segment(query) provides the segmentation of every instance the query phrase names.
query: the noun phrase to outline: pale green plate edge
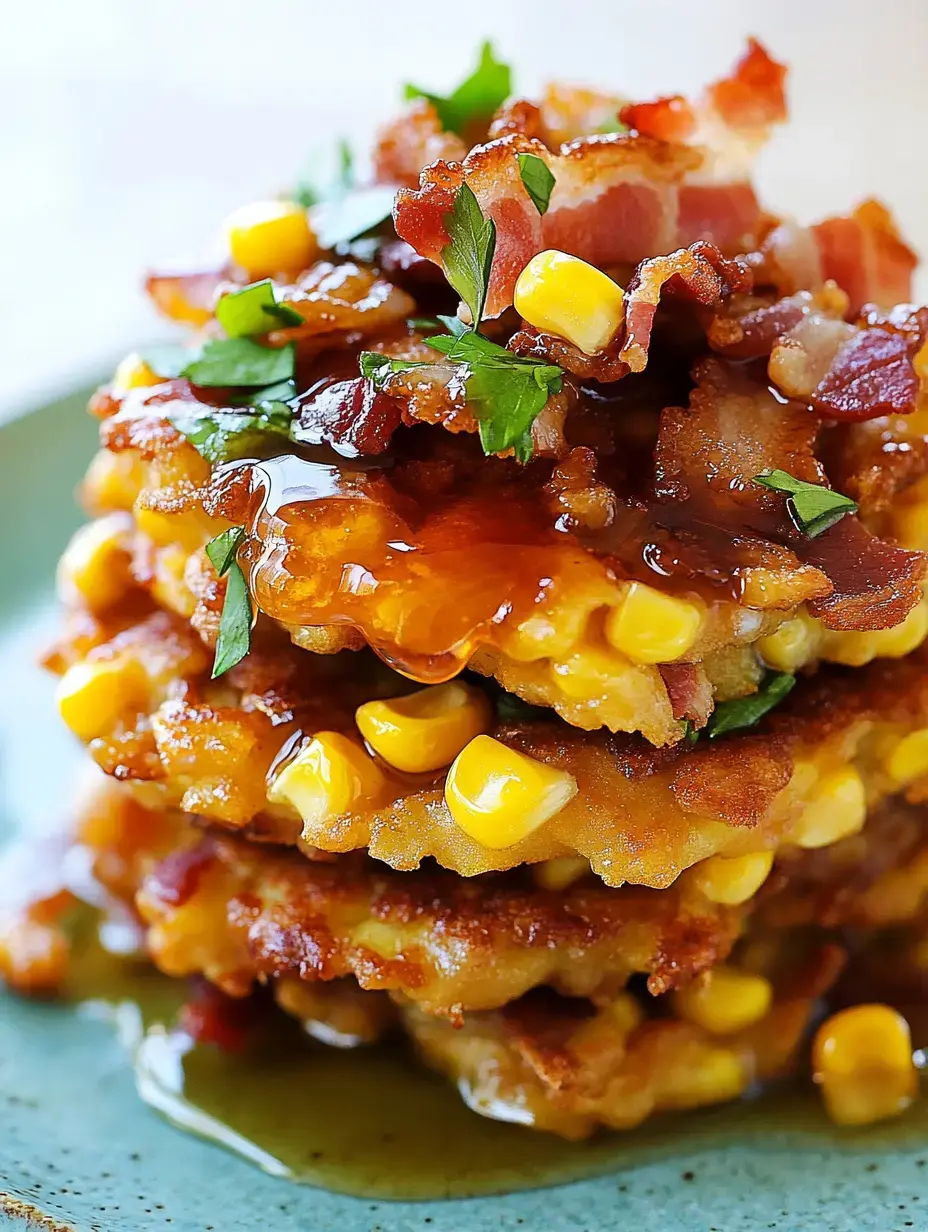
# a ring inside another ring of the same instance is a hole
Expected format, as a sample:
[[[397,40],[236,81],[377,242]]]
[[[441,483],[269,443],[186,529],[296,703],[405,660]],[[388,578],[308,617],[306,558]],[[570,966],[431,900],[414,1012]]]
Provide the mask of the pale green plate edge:
[[[213,1146],[175,1132],[138,1101],[123,1051],[105,1024],[66,1016],[52,1006],[25,1003],[0,995],[0,1191],[0,1228],[19,1231],[26,1227],[63,1228],[81,1232],[246,1232],[265,1227],[281,1232],[483,1232],[541,1228],[548,1232],[604,1232],[621,1229],[802,1229],[806,1232],[928,1229],[928,1152],[889,1149],[871,1153],[830,1147],[826,1141],[799,1148],[780,1133],[741,1145],[714,1147],[711,1115],[701,1130],[697,1121],[676,1158],[642,1165],[618,1175],[549,1190],[457,1202],[391,1203],[352,1199],[278,1181]],[[54,722],[47,682],[30,667],[30,653],[41,645],[56,557],[79,517],[70,496],[93,447],[94,432],[80,393],[0,428],[0,658],[5,686],[0,692],[0,821],[34,824],[67,807],[74,753]],[[443,1150],[438,1126],[435,1151]]]

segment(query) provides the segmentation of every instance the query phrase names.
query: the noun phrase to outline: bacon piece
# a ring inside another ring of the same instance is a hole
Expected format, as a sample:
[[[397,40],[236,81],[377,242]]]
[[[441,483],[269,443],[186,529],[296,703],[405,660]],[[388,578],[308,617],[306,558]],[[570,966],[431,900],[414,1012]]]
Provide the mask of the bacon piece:
[[[464,158],[467,149],[460,137],[444,130],[435,107],[425,99],[416,101],[399,116],[378,130],[372,156],[375,183],[416,187],[421,169],[436,160],[458,161]]]
[[[861,204],[849,218],[830,218],[811,228],[820,252],[823,278],[836,281],[849,295],[852,309],[858,312],[867,301],[886,308],[912,298],[911,278],[917,263],[917,256],[902,239],[889,211],[877,200],[868,200]]]
[[[624,302],[624,324],[609,347],[597,355],[589,356],[565,339],[526,327],[510,340],[509,349],[556,364],[582,379],[613,382],[632,372],[641,372],[647,363],[652,328],[659,304],[663,296],[717,308],[729,297],[750,291],[751,272],[743,257],[728,261],[714,245],[698,240],[688,248],[641,262],[629,282]]]
[[[392,435],[402,420],[402,407],[397,400],[375,390],[371,382],[362,377],[345,381],[322,381],[300,398],[292,432],[293,438],[299,442],[313,445],[330,444],[345,457],[382,454],[388,448]]]
[[[673,717],[678,720],[689,720],[698,728],[704,727],[714,706],[712,687],[701,664],[676,663],[659,665],[658,669],[666,686],[672,709]]]
[[[201,327],[211,319],[218,290],[222,283],[230,280],[231,272],[228,266],[203,270],[154,271],[145,276],[145,290],[161,313],[176,322]]]
[[[211,839],[206,838],[195,846],[173,851],[156,866],[149,878],[152,893],[162,901],[176,907],[182,906],[195,894],[204,873],[216,860],[215,845]]]
[[[275,331],[270,336],[272,341],[301,340],[322,335],[352,332],[370,333],[401,321],[415,309],[415,303],[407,293],[368,267],[362,267],[351,261],[336,263],[321,261],[312,266],[295,284],[275,287],[276,299],[293,309],[303,317],[303,324]]]
[[[782,498],[750,482],[764,469],[782,468],[800,480],[821,484],[828,482],[813,449],[818,429],[817,419],[797,402],[782,403],[743,370],[711,359],[699,363],[689,409],[669,408],[663,412],[656,453],[656,495],[672,506],[655,512],[656,519],[672,521],[675,507],[687,506],[687,521],[713,536],[710,556],[717,571],[727,567],[742,579],[745,599],[752,605],[788,607],[807,600],[811,610],[830,628],[867,630],[891,627],[901,622],[920,597],[919,580],[924,576],[928,559],[922,554],[905,551],[875,538],[853,517],[847,516],[823,534],[810,540],[790,525]],[[779,564],[763,560],[755,569],[744,533],[747,526],[786,553]],[[756,582],[764,602],[752,593]],[[729,542],[719,535],[727,529]]]
[[[906,415],[915,409],[921,385],[913,362],[928,333],[928,309],[904,304],[885,315],[872,305],[866,307],[856,326],[828,319],[811,310],[773,347],[769,367],[770,377],[787,396],[808,401],[820,416],[841,421],[859,421],[891,414]]]
[[[928,569],[928,558],[923,553],[907,551],[876,538],[855,518],[845,516],[833,527],[814,539],[809,540],[802,555],[806,562],[819,568],[828,576],[833,588],[830,595],[811,601],[809,607],[812,614],[819,617],[828,628],[843,630],[876,630],[894,627],[901,622],[921,599],[920,583]]]

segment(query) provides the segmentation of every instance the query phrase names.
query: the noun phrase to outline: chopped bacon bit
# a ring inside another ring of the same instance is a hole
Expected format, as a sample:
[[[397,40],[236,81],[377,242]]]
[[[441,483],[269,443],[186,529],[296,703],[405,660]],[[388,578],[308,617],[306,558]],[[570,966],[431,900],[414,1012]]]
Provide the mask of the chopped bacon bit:
[[[909,414],[915,409],[920,389],[919,377],[914,366],[914,358],[928,334],[928,309],[900,304],[889,316],[884,315],[872,306],[866,308],[860,322],[860,328],[838,351],[830,368],[812,392],[810,399],[817,412],[825,417],[841,420],[865,420],[889,414]]]
[[[150,897],[173,906],[181,906],[189,900],[196,891],[203,874],[216,857],[213,840],[206,838],[194,847],[176,850],[158,863],[146,880],[146,892]]]
[[[375,455],[386,451],[393,433],[402,421],[402,406],[397,400],[374,389],[372,383],[361,377],[351,380],[331,382],[325,379],[300,397],[294,420],[294,438],[303,443],[317,445],[328,443],[344,456]]]
[[[515,134],[547,142],[547,135],[540,107],[526,99],[514,99],[504,104],[497,113],[490,126],[488,136],[490,140]]]
[[[911,299],[911,278],[917,263],[917,256],[902,239],[889,211],[877,200],[868,200],[858,207],[850,218],[830,218],[813,227],[812,231],[819,248],[823,278],[836,281],[849,295],[852,309],[856,311],[869,301],[886,308]]]
[[[672,708],[673,717],[678,720],[689,720],[698,728],[704,727],[714,706],[712,686],[701,664],[676,663],[659,665],[658,669],[666,687]]]
[[[763,130],[773,124],[783,122],[787,116],[784,84],[787,71],[785,66],[772,59],[756,39],[750,38],[746,52],[738,62],[730,76],[710,86],[707,91],[707,102],[729,127],[737,131]]]
[[[466,147],[460,137],[444,130],[435,108],[425,98],[416,101],[398,117],[381,128],[377,135],[372,157],[375,181],[382,184],[417,187],[421,169],[436,160],[461,161],[466,153]]]
[[[844,630],[875,630],[893,627],[901,622],[921,599],[920,583],[928,571],[928,557],[924,553],[907,551],[876,538],[855,518],[845,516],[833,527],[816,538],[804,542],[803,558],[823,571],[832,583],[832,593],[810,603],[810,611],[821,619],[828,628]]]
[[[634,103],[625,105],[619,113],[619,118],[629,129],[661,141],[683,143],[690,139],[696,132],[697,118],[691,105],[684,97],[678,95],[659,99],[653,102]]]
[[[699,240],[688,248],[641,262],[629,281],[624,303],[625,315],[624,327],[605,351],[593,356],[587,355],[565,339],[525,327],[510,339],[509,347],[517,353],[547,360],[585,380],[594,379],[601,382],[614,382],[632,372],[641,372],[647,363],[652,328],[659,304],[663,296],[718,309],[727,298],[750,291],[752,275],[744,258],[726,259],[715,246]]]
[[[145,282],[145,290],[162,314],[174,321],[198,327],[205,325],[211,318],[218,288],[222,283],[230,280],[232,273],[228,266],[200,271],[154,272],[147,275]]]
[[[181,1009],[179,1025],[196,1043],[212,1045],[224,1052],[241,1053],[247,1048],[261,1020],[260,1007],[251,999],[233,998],[202,977],[194,977],[191,981],[192,986],[190,998]]]

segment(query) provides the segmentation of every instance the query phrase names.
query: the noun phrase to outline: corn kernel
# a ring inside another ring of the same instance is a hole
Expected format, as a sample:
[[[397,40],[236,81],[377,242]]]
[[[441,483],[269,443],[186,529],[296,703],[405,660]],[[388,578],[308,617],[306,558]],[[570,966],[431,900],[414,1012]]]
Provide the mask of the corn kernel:
[[[132,352],[123,359],[118,365],[111,383],[111,388],[116,395],[123,394],[134,388],[153,386],[161,383],[162,379],[138,353]]]
[[[100,450],[94,455],[80,488],[81,501],[92,512],[100,513],[115,510],[131,510],[144,482],[145,476],[142,462],[134,450],[116,454],[106,450]]]
[[[59,594],[65,602],[82,601],[91,612],[100,613],[113,606],[124,594],[131,584],[128,553],[126,549],[127,532],[132,528],[125,514],[115,513],[86,524],[75,533],[59,562],[57,576]]]
[[[273,780],[268,791],[268,799],[276,803],[287,803],[297,810],[305,825],[318,825],[345,813],[360,802],[372,803],[382,796],[386,780],[374,761],[356,741],[336,732],[318,732]]]
[[[608,1004],[574,1030],[570,1038],[570,1052],[579,1059],[589,1058],[595,1063],[601,1060],[604,1051],[614,1052],[617,1036],[627,1039],[640,1024],[644,1016],[643,1010],[637,999],[629,992],[621,992]]]
[[[906,1019],[888,1005],[869,1004],[850,1007],[831,1016],[819,1027],[814,1040],[812,1057],[814,1078],[821,1086],[827,1110],[831,1119],[840,1124],[864,1124],[898,1115],[913,1101],[917,1090],[917,1072],[913,1062],[910,1032]]]
[[[673,1072],[673,1087],[662,1091],[661,1107],[683,1109],[734,1099],[741,1095],[749,1083],[751,1075],[743,1059],[736,1051],[725,1047],[700,1047],[689,1066],[675,1066]]]
[[[895,511],[893,517],[893,533],[900,545],[910,550],[928,550],[928,504],[923,500],[902,506]]]
[[[566,889],[591,871],[588,860],[576,857],[560,857],[543,861],[532,866],[531,870],[533,880],[540,888],[559,891]]]
[[[577,793],[577,784],[572,775],[548,766],[485,735],[478,735],[461,752],[449,770],[445,786],[445,800],[454,821],[467,834],[485,847],[492,849],[506,848],[520,841],[560,811]]]
[[[738,905],[753,897],[770,873],[773,862],[773,852],[757,852],[735,857],[713,856],[701,862],[694,867],[692,875],[693,882],[710,901],[727,905]]]
[[[770,634],[758,639],[756,647],[766,664],[773,669],[791,673],[814,658],[821,633],[820,627],[814,619],[803,613],[786,621]]]
[[[700,609],[693,603],[668,595],[642,583],[632,583],[622,604],[608,614],[605,631],[611,643],[635,662],[653,664],[671,661],[688,651],[695,642],[702,619]]]
[[[489,728],[491,719],[489,703],[484,693],[459,681],[452,682],[424,689],[407,696],[384,701],[371,701],[359,707],[355,716],[358,727],[367,742],[386,762],[400,770],[411,773],[434,771],[451,763],[469,741]]]
[[[898,786],[908,785],[928,773],[928,727],[910,733],[901,739],[895,746],[886,761],[886,770]]]
[[[766,1015],[772,1002],[772,987],[765,978],[718,964],[710,971],[698,977],[675,993],[675,1008],[680,1017],[697,1025],[713,1034],[722,1035],[734,1034],[754,1024]]]
[[[874,657],[902,658],[920,645],[928,634],[928,605],[923,601],[914,607],[900,624],[889,629],[874,631],[871,635],[874,646]]]
[[[310,264],[317,252],[317,241],[309,223],[305,209],[294,202],[274,200],[253,203],[237,210],[226,220],[226,231],[232,260],[244,269],[249,277],[260,278],[283,272],[299,272]]]
[[[556,250],[549,250],[536,255],[521,272],[515,286],[513,304],[521,316],[537,329],[563,337],[587,354],[597,354],[608,345],[623,320],[624,312],[624,294],[622,288],[599,269],[578,258]]]
[[[814,789],[791,836],[792,840],[799,846],[808,849],[824,847],[859,832],[863,826],[867,812],[865,788],[860,775],[854,767],[847,766],[823,776]]]
[[[104,660],[93,660],[76,663],[67,670],[57,686],[56,699],[59,712],[66,725],[82,740],[87,742],[111,732],[121,717],[132,707],[142,708],[149,682],[139,662],[131,659],[114,658]]]

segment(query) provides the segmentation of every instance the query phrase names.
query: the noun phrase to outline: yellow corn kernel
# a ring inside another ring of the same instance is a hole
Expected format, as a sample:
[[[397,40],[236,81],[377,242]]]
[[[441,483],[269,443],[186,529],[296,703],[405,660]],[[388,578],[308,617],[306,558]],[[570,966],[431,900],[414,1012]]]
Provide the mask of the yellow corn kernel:
[[[131,584],[128,553],[126,549],[127,532],[131,529],[131,523],[125,514],[115,513],[84,525],[75,533],[59,561],[57,575],[59,594],[65,603],[83,602],[92,613],[101,613],[119,601]]]
[[[450,764],[467,743],[490,726],[491,718],[490,706],[485,694],[480,690],[455,680],[442,685],[426,688],[404,697],[365,703],[357,709],[355,717],[359,730],[367,742],[386,762],[400,770],[411,773],[435,771]]]
[[[290,804],[298,812],[305,824],[320,824],[345,813],[358,803],[374,803],[383,793],[386,779],[369,754],[355,741],[339,733],[323,731],[316,734],[273,780],[268,791],[268,799],[273,802]]]
[[[310,226],[305,209],[295,202],[269,200],[246,205],[235,211],[226,221],[226,232],[232,260],[252,278],[260,278],[283,272],[299,272],[310,264],[318,249],[316,238]]]
[[[905,1018],[888,1005],[868,1004],[850,1007],[831,1016],[819,1027],[813,1043],[812,1064],[814,1080],[821,1085],[828,1115],[839,1124],[865,1124],[897,1115],[912,1103],[917,1091],[917,1072],[913,1062],[910,1030]]]
[[[672,1087],[661,1091],[661,1104],[663,1108],[685,1109],[735,1099],[744,1092],[751,1079],[750,1070],[738,1052],[728,1048],[703,1046],[694,1054],[689,1065],[673,1067]]]
[[[928,633],[928,605],[923,601],[914,607],[900,624],[892,628],[871,632],[874,646],[874,657],[902,658],[908,654],[922,643]]]
[[[608,345],[622,321],[624,313],[622,288],[599,269],[578,258],[556,250],[547,250],[533,257],[520,274],[514,289],[514,305],[518,313],[535,328],[563,337],[587,354],[597,354]]]
[[[770,634],[758,639],[756,648],[768,666],[778,671],[793,672],[815,657],[818,642],[821,635],[820,625],[811,617],[802,612],[794,618],[786,621]]]
[[[492,849],[506,848],[520,841],[555,815],[576,795],[578,788],[573,776],[508,747],[488,735],[478,735],[460,753],[448,772],[445,787],[445,800],[454,821],[466,834],[485,847]]]
[[[145,699],[148,683],[144,670],[136,660],[122,658],[77,662],[67,670],[57,686],[56,699],[59,712],[66,725],[82,740],[87,742],[111,732],[121,717],[133,707],[141,708]]]
[[[757,852],[735,857],[713,856],[695,865],[692,874],[693,882],[710,901],[727,905],[738,905],[753,897],[770,873],[773,862],[773,852]]]
[[[562,857],[546,860],[531,866],[532,879],[540,888],[559,891],[565,889],[590,872],[590,865],[588,860],[577,857]]]
[[[604,1051],[614,1052],[617,1036],[627,1039],[640,1024],[644,1016],[641,1005],[633,995],[627,992],[621,992],[613,1000],[584,1022],[570,1036],[570,1052],[580,1060],[589,1058],[595,1062],[601,1061]]]
[[[695,642],[702,619],[701,611],[695,604],[663,593],[645,584],[632,583],[621,605],[609,613],[606,623],[606,634],[611,643],[635,662],[653,664],[671,661],[688,651]]]
[[[111,383],[111,389],[116,394],[123,394],[131,389],[157,385],[165,378],[160,377],[138,353],[132,352],[123,359],[118,365]]]
[[[116,454],[106,450],[100,450],[94,456],[82,482],[80,492],[82,503],[93,512],[100,513],[115,510],[131,510],[144,482],[144,471],[142,462],[134,450]]]
[[[886,761],[886,770],[897,785],[901,786],[908,785],[928,773],[928,727],[910,733],[901,739],[895,746]]]
[[[766,1015],[772,1002],[772,986],[765,978],[722,965],[718,965],[676,992],[674,998],[676,1010],[680,1017],[697,1025],[713,1034],[722,1035],[734,1034],[754,1024]]]
[[[928,550],[928,503],[921,500],[903,506],[893,512],[893,535],[902,546],[910,550]]]
[[[867,812],[865,788],[860,775],[854,767],[847,766],[823,776],[814,789],[791,836],[792,840],[799,846],[808,849],[824,847],[859,832],[863,826]]]

